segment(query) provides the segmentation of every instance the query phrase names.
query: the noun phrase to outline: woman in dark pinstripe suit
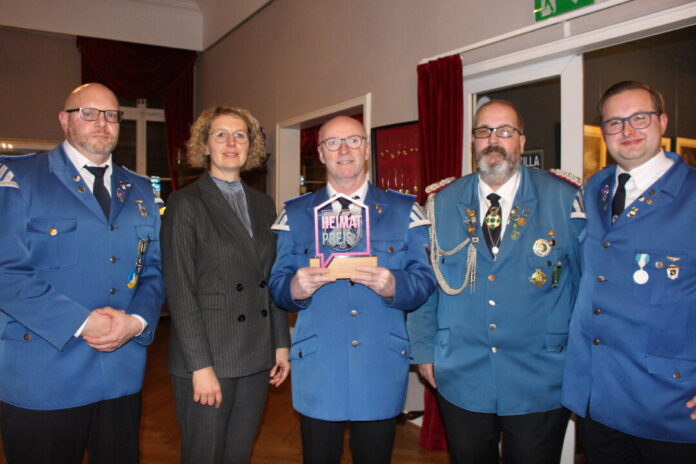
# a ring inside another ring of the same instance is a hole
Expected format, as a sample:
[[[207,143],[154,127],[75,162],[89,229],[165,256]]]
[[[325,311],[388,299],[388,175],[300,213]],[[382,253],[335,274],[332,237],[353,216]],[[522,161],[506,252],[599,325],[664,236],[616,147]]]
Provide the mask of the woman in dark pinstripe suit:
[[[207,167],[207,171],[193,184],[175,192],[169,197],[162,228],[162,258],[172,327],[169,351],[169,370],[172,376],[178,419],[182,434],[181,463],[247,463],[263,410],[269,383],[277,387],[287,378],[290,368],[288,357],[289,339],[287,317],[271,301],[266,283],[275,255],[275,238],[269,229],[275,218],[275,207],[270,197],[247,187],[240,178],[241,171],[259,166],[265,158],[264,140],[257,120],[246,110],[229,106],[219,106],[203,112],[192,126],[187,155],[191,166]]]

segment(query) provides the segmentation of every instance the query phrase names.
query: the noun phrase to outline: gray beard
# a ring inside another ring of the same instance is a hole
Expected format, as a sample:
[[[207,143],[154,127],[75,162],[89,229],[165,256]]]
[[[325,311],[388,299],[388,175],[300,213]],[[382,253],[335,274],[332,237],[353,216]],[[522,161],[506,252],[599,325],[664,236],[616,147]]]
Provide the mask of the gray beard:
[[[491,186],[501,186],[514,174],[521,164],[521,159],[515,163],[511,163],[505,150],[500,147],[500,151],[496,150],[486,150],[477,158],[478,167],[478,171],[481,179],[487,184]],[[496,151],[503,156],[503,160],[493,165],[488,162],[488,159],[485,154]]]

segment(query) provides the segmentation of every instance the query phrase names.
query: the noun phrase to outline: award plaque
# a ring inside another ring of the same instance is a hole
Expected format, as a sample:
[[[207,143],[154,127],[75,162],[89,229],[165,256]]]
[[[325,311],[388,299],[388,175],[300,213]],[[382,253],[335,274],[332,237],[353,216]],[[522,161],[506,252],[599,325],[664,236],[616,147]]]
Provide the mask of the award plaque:
[[[330,269],[330,274],[338,279],[346,279],[358,272],[354,269],[360,266],[377,266],[377,257],[371,255],[369,209],[365,204],[340,193],[314,208],[315,258],[310,258],[309,267],[321,267]]]

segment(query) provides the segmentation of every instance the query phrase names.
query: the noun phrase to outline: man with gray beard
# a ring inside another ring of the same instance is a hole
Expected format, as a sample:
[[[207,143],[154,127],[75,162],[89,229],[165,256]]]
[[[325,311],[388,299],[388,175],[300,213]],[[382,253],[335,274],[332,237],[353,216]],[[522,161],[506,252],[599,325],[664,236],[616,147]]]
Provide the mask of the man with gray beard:
[[[413,361],[423,378],[435,389],[446,430],[453,463],[498,463],[500,434],[505,462],[544,464],[558,463],[569,413],[559,403],[570,315],[576,295],[580,272],[578,236],[584,227],[585,219],[577,186],[548,173],[520,166],[525,143],[523,121],[517,109],[509,101],[493,100],[481,106],[474,117],[473,146],[479,172],[436,186],[428,200],[428,212],[431,222],[431,259],[439,284],[438,289],[423,306],[408,316]]]

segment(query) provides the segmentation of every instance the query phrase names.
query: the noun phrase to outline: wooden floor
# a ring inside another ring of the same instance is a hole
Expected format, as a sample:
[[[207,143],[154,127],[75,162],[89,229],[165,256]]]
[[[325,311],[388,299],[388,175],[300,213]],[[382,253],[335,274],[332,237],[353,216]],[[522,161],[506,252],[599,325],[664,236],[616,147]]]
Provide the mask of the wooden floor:
[[[167,346],[169,327],[169,320],[165,318],[160,323],[155,341],[149,350],[148,364],[143,391],[143,412],[141,434],[142,464],[178,464],[179,454],[179,434],[173,402],[173,396],[167,368]],[[290,383],[289,379],[282,387],[270,391],[264,417],[251,459],[251,464],[285,464],[302,463],[298,416],[291,407]],[[413,464],[422,463],[443,464],[449,462],[446,452],[429,452],[418,448],[418,428],[410,424],[404,424],[397,427],[396,441],[392,462],[396,464]],[[342,463],[351,463],[350,452],[347,446]],[[0,464],[7,463],[0,449]]]

